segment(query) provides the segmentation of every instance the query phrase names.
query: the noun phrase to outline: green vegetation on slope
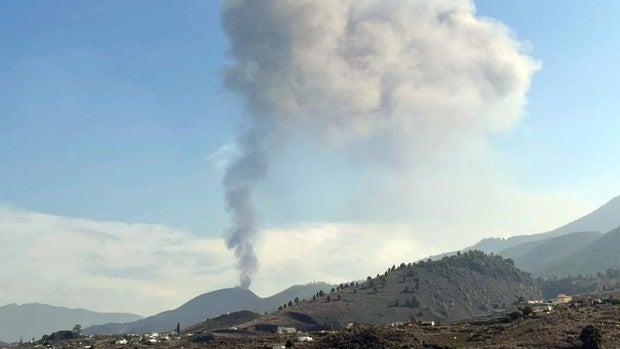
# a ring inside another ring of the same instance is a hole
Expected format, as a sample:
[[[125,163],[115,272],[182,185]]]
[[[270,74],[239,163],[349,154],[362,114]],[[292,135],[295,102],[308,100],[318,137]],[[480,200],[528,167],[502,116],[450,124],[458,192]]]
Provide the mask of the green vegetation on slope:
[[[382,274],[378,274],[374,277],[369,276],[363,281],[344,283],[332,289],[319,292],[311,299],[306,302],[284,306],[281,310],[260,319],[260,321],[301,328],[339,328],[351,322],[366,324],[381,324],[408,321],[412,315],[422,319],[445,320],[461,319],[488,313],[511,304],[521,296],[527,299],[541,297],[540,292],[529,275],[515,268],[512,261],[495,255],[487,255],[479,251],[470,251],[436,261],[428,261],[392,266]],[[304,314],[311,320],[301,321],[292,314]]]

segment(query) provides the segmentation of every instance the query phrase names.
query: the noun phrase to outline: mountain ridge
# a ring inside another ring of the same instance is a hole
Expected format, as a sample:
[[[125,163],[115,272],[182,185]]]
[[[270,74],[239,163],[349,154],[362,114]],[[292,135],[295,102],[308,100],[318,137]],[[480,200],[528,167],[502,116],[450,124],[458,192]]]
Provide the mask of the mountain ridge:
[[[605,235],[595,231],[588,232],[576,232],[525,243],[510,247],[497,253],[504,257],[513,259],[516,265],[522,270],[536,274],[545,266],[553,263],[579,250],[584,246]]]
[[[307,297],[322,289],[332,286],[323,282],[304,284],[292,286],[270,297],[261,298],[250,290],[238,287],[226,288],[205,293],[191,299],[175,309],[165,311],[134,322],[126,323],[111,323],[88,327],[83,330],[83,334],[142,333],[156,331],[160,332],[173,330],[178,322],[184,328],[190,326],[210,318],[231,312],[246,310],[258,313],[275,310],[277,306],[287,302],[292,299],[291,292],[297,292],[296,297]]]
[[[482,239],[475,244],[456,251],[448,252],[441,254],[428,257],[435,260],[447,256],[453,255],[460,251],[479,250],[488,253],[500,254],[503,252],[521,245],[531,244],[532,247],[542,240],[563,236],[571,233],[584,232],[596,232],[603,234],[620,227],[620,196],[616,196],[597,209],[581,217],[550,231],[525,235],[518,235],[506,238],[491,237]],[[506,256],[510,257],[510,253]]]
[[[12,342],[16,342],[22,339],[27,340],[33,338],[39,338],[44,334],[64,329],[71,329],[75,324],[80,324],[84,327],[114,321],[133,321],[141,319],[143,316],[127,313],[102,313],[80,308],[76,309],[39,303],[33,303],[19,304],[13,303],[0,307],[0,337],[3,341]]]
[[[543,267],[538,274],[544,275],[563,276],[582,274],[594,274],[598,272],[603,273],[609,268],[616,268],[620,267],[620,255],[618,252],[620,249],[620,227],[619,227],[586,244],[579,249],[550,264]]]
[[[469,248],[476,249],[489,253],[491,252],[496,253],[511,246],[552,237],[555,237],[575,232],[592,231],[596,231],[600,233],[606,233],[620,226],[620,196],[616,196],[597,209],[560,227],[547,232],[524,235],[519,235],[507,238],[486,238]],[[497,243],[497,248],[494,244]]]

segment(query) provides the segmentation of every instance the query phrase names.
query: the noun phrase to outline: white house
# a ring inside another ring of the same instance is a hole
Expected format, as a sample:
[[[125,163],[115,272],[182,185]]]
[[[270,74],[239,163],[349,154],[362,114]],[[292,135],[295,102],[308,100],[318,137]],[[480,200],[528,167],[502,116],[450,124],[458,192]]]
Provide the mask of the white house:
[[[571,302],[573,299],[573,297],[565,294],[558,294],[552,301],[551,303],[554,305],[562,304]]]
[[[291,327],[278,327],[278,331],[277,329],[278,334],[294,334],[298,331],[295,328]]]

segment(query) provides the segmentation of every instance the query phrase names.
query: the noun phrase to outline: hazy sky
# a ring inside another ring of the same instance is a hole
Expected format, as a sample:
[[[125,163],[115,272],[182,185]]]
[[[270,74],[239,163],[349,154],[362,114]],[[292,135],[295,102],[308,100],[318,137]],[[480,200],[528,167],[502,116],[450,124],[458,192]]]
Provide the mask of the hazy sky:
[[[226,54],[230,45],[221,25],[221,4],[217,1],[139,1],[127,2],[63,1],[0,1],[0,235],[11,265],[0,272],[0,279],[12,285],[10,291],[0,293],[0,303],[36,301],[101,310],[132,311],[145,315],[172,307],[204,291],[236,284],[235,261],[220,240],[228,225],[221,182],[226,167],[238,152],[235,143],[250,114],[238,93],[223,86],[223,71],[236,59]],[[470,244],[483,237],[545,231],[574,219],[620,193],[620,155],[617,87],[620,71],[617,65],[620,3],[560,1],[475,1],[478,16],[507,25],[522,54],[538,64],[525,95],[526,103],[509,126],[468,143],[475,155],[447,149],[437,162],[428,154],[402,170],[398,165],[361,161],[368,152],[323,145],[324,139],[294,129],[273,157],[267,176],[256,188],[255,199],[262,234],[256,245],[260,263],[253,289],[263,296],[294,283],[315,280],[340,281],[382,271],[387,265]],[[362,263],[354,249],[341,253],[352,240],[361,251],[373,246],[377,257]],[[66,270],[69,283],[42,276],[56,268]],[[337,255],[342,268],[331,270],[329,260]],[[279,282],[273,283],[269,275],[278,275]],[[313,266],[300,262],[314,259]],[[314,254],[300,258],[301,251]],[[124,303],[114,303],[123,294]]]

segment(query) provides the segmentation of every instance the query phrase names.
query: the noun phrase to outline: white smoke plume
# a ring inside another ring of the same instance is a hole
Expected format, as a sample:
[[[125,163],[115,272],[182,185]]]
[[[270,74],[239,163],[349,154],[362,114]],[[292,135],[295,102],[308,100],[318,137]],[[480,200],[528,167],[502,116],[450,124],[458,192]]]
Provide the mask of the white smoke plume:
[[[458,147],[462,139],[485,139],[491,134],[507,130],[520,119],[531,77],[538,68],[538,63],[522,52],[522,46],[502,23],[477,17],[473,2],[468,0],[396,1],[362,0],[231,0],[225,2],[222,14],[223,27],[230,41],[231,66],[226,72],[225,85],[245,98],[251,117],[249,131],[240,138],[241,157],[228,168],[225,180],[226,196],[232,219],[228,243],[239,259],[242,285],[248,287],[257,264],[253,246],[258,230],[251,196],[253,187],[265,175],[273,148],[265,143],[269,140],[276,144],[292,130],[303,130],[363,161],[421,162],[441,154],[442,150]]]
[[[246,132],[239,140],[241,154],[227,169],[224,179],[226,202],[233,223],[226,240],[228,248],[233,249],[238,261],[240,272],[240,287],[248,288],[251,283],[251,275],[257,270],[257,260],[255,250],[253,245],[255,237],[258,231],[257,226],[255,209],[251,197],[253,187],[266,173],[268,165],[267,152],[265,148],[266,136],[265,129],[257,125]]]

